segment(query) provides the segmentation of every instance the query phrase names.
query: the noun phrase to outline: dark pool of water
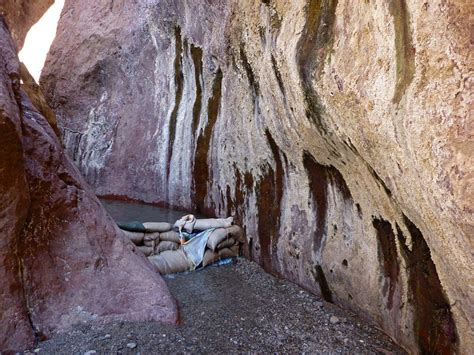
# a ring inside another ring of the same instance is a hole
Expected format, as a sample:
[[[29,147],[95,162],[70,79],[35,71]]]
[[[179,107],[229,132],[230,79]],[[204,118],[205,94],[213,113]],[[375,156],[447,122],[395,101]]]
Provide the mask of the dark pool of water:
[[[101,202],[106,210],[112,217],[116,221],[128,221],[151,222],[166,222],[173,223],[180,218],[188,213],[186,212],[168,209],[140,203],[119,201],[112,200],[100,199]]]

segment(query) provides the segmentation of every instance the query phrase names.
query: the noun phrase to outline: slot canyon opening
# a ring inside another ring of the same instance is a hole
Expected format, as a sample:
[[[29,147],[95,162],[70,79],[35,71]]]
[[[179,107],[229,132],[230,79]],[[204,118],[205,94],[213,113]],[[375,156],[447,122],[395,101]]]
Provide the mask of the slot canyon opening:
[[[467,238],[465,218],[469,200],[457,193],[464,190],[467,173],[464,88],[452,96],[452,84],[467,74],[462,30],[454,25],[466,23],[464,6],[450,9],[400,0],[381,7],[368,1],[352,6],[336,0],[214,2],[159,0],[132,2],[124,0],[7,0],[0,4],[0,265],[0,290],[0,350],[56,352],[233,352],[462,353],[474,346],[468,336],[470,295],[462,288],[471,282],[469,249],[456,247]],[[459,76],[451,76],[452,59],[441,43],[453,43]],[[456,130],[446,117],[437,117],[437,112],[458,117]],[[444,148],[457,158],[447,162]]]
[[[19,60],[24,63],[29,72],[38,84],[39,83],[39,79],[46,60],[46,58],[52,43],[56,35],[57,27],[61,12],[64,6],[64,0],[55,0],[53,4],[44,14],[37,23],[33,25],[27,34],[22,48],[19,53]]]

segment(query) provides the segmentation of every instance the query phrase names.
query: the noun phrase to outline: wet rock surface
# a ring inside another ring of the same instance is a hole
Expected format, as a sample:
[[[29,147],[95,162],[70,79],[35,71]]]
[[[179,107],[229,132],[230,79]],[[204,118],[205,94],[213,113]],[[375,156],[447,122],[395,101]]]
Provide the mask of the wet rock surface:
[[[405,353],[381,332],[351,313],[331,304],[291,283],[274,277],[266,273],[255,263],[240,258],[232,265],[210,267],[198,272],[166,276],[165,281],[180,305],[181,321],[180,326],[168,326],[155,323],[118,323],[103,327],[81,326],[66,334],[59,335],[38,345],[39,353],[85,353],[93,350],[99,353],[115,352],[132,354],[163,353],[225,353],[248,352],[279,353],[395,353],[400,354]]]

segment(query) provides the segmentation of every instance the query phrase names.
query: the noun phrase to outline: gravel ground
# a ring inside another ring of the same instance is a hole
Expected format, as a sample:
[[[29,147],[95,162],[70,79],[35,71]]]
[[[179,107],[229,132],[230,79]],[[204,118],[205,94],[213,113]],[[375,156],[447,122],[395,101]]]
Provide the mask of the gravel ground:
[[[181,315],[181,323],[178,327],[149,322],[137,323],[117,323],[104,326],[82,325],[65,334],[58,335],[38,345],[33,351],[42,354],[79,354],[110,353],[138,354],[165,353],[322,353],[391,354],[405,353],[381,332],[347,311],[330,304],[289,282],[275,278],[265,272],[255,263],[239,258],[230,265],[211,267],[191,273],[172,275],[164,278],[179,303]]]

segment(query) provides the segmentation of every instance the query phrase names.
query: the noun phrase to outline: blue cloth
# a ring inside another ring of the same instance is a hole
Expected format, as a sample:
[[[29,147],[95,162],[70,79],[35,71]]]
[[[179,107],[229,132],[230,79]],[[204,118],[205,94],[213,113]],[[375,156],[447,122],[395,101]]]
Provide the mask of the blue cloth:
[[[191,233],[181,232],[181,236],[188,240],[182,247],[186,255],[193,265],[192,270],[196,269],[201,263],[203,259],[208,239],[210,235],[214,230],[216,228],[211,228],[198,233]]]

